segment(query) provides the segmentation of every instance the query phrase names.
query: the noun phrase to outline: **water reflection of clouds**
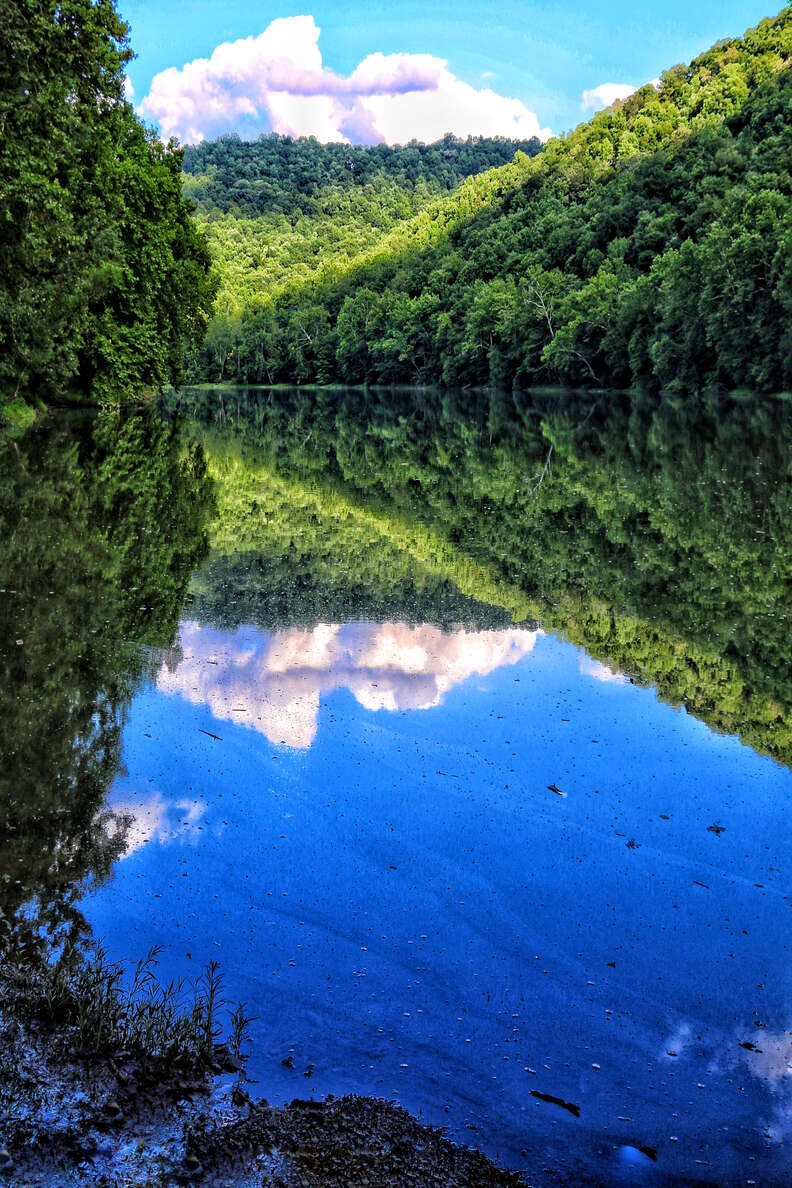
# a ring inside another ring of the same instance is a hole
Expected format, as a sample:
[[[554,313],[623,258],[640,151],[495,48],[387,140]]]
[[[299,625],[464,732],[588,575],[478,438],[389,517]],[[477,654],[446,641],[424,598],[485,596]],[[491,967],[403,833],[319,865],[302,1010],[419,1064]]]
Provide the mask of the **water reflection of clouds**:
[[[317,728],[320,697],[335,689],[348,688],[363,707],[370,710],[420,710],[439,705],[448,690],[474,675],[482,676],[519,661],[532,650],[539,632],[522,629],[474,632],[462,630],[446,633],[431,624],[412,627],[402,623],[323,624],[311,629],[291,628],[268,636],[247,627],[228,635],[189,621],[180,628],[181,658],[173,665],[163,665],[156,679],[161,692],[181,695],[194,704],[207,704],[216,720],[232,720],[261,732],[274,743],[304,749],[311,745]]]
[[[111,804],[114,820],[109,823],[111,833],[114,828],[124,828],[124,851],[122,857],[128,857],[152,840],[167,844],[178,839],[187,840],[196,839],[202,827],[201,823],[206,811],[206,805],[195,799],[183,799],[173,802],[166,801],[158,791],[143,797],[133,797]]]
[[[771,1117],[763,1125],[764,1137],[771,1143],[787,1142],[792,1136],[792,1031],[771,1032],[763,1029],[756,1032],[754,1050],[741,1049],[740,1055],[752,1074],[767,1084],[773,1093],[775,1102]]]
[[[623,673],[608,666],[586,655],[581,655],[579,662],[579,670],[581,674],[590,676],[595,679],[603,683],[618,682],[622,682],[626,679]]]
[[[747,1025],[733,1032],[724,1034],[714,1045],[711,1038],[698,1034],[690,1023],[682,1021],[668,1035],[659,1054],[661,1060],[690,1057],[700,1048],[702,1057],[707,1051],[706,1070],[710,1073],[733,1074],[736,1068],[742,1066],[772,1091],[774,1101],[771,1117],[759,1123],[764,1139],[774,1143],[787,1142],[792,1136],[792,1030],[772,1031]]]
[[[756,1050],[743,1050],[744,1059],[753,1073],[773,1086],[783,1081],[792,1086],[792,1031],[772,1033],[764,1030],[757,1033]]]
[[[672,1059],[683,1055],[694,1039],[693,1029],[688,1022],[680,1022],[669,1035],[662,1046],[659,1056],[661,1060]]]

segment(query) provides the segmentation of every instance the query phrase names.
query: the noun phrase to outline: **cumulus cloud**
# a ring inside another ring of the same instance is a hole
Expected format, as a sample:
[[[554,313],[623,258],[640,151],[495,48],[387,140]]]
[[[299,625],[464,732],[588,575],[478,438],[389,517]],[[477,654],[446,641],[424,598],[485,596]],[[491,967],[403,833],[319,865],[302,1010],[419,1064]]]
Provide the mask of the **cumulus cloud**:
[[[488,88],[477,89],[453,76],[446,61],[429,54],[371,53],[346,77],[324,66],[318,44],[320,30],[311,15],[274,19],[260,35],[218,45],[209,58],[201,58],[156,74],[138,109],[142,115],[159,123],[164,140],[172,136],[190,144],[234,130],[247,138],[271,131],[294,136],[314,136],[323,141],[404,143],[412,139],[432,141],[449,132],[459,135],[498,135],[547,139],[551,133],[520,100],[500,95]]]
[[[641,88],[629,84],[605,83],[595,88],[582,91],[581,111],[600,110],[608,107],[618,100],[624,100]],[[662,85],[661,78],[654,78],[648,83],[658,91]]]
[[[364,708],[371,710],[423,710],[439,704],[447,690],[474,675],[486,675],[501,666],[515,664],[533,649],[538,632],[521,629],[477,632],[458,631],[448,634],[433,626],[410,627],[402,623],[321,624],[312,630],[293,628],[268,636],[246,627],[229,636],[188,621],[180,629],[182,660],[162,667],[156,679],[159,691],[184,697],[195,705],[207,705],[216,719],[234,721],[264,734],[272,742],[298,748],[309,748],[317,730],[320,696],[339,688],[347,688]]]
[[[618,100],[624,100],[634,93],[638,88],[629,84],[605,83],[591,89],[582,92],[581,110],[600,110],[608,107]]]

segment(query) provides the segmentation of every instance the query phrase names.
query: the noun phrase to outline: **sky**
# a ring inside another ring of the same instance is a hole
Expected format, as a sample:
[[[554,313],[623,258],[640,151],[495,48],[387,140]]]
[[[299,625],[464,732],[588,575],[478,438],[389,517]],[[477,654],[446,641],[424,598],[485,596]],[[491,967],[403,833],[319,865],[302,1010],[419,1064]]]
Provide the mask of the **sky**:
[[[600,107],[657,78],[664,69],[695,56],[723,37],[736,36],[782,7],[781,0],[722,0],[692,4],[687,0],[664,0],[649,6],[618,0],[565,0],[553,4],[506,0],[495,5],[489,0],[402,0],[400,4],[350,0],[342,5],[312,0],[297,3],[244,0],[119,0],[120,11],[131,27],[132,46],[138,56],[129,66],[129,94],[146,121],[186,144],[234,131],[249,140],[269,131],[367,143],[437,139],[442,133],[546,137],[570,130]]]

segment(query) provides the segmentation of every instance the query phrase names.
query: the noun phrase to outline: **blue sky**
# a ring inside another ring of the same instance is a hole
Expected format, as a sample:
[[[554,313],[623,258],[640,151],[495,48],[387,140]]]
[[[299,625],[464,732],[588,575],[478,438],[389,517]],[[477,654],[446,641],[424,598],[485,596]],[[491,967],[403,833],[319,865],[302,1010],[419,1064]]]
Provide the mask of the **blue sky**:
[[[295,38],[294,69],[303,78],[321,56],[321,68],[332,81],[332,99],[318,97],[316,85],[300,89],[300,102],[274,104],[247,91],[261,76],[261,56],[243,49],[225,51],[222,79],[193,68],[189,75],[172,73],[155,85],[155,97],[143,106],[143,115],[186,140],[215,134],[225,126],[253,136],[268,130],[313,130],[320,138],[395,139],[425,128],[427,136],[459,107],[459,131],[480,112],[484,131],[525,134],[533,127],[528,112],[542,133],[567,131],[591,113],[582,107],[582,94],[606,84],[637,87],[679,61],[686,61],[721,37],[737,35],[783,6],[776,0],[720,0],[719,4],[669,0],[647,7],[619,0],[563,0],[553,5],[506,0],[496,6],[479,0],[440,0],[429,5],[412,0],[387,5],[357,0],[341,5],[312,0],[297,4],[199,0],[120,0],[120,10],[130,24],[137,58],[128,70],[137,104],[147,99],[156,74],[211,55],[217,46],[259,36],[277,19],[312,16],[314,25],[276,25],[278,46]],[[391,75],[397,66],[396,104],[369,98],[384,91],[381,81],[371,81],[372,70]],[[369,61],[364,89],[343,83],[370,54],[399,56]],[[405,98],[417,69],[423,94]],[[268,63],[284,51],[262,50]],[[206,88],[214,88],[215,106],[206,103]],[[287,92],[280,74],[271,89]],[[246,61],[237,69],[239,53]],[[437,60],[448,63],[444,73]]]

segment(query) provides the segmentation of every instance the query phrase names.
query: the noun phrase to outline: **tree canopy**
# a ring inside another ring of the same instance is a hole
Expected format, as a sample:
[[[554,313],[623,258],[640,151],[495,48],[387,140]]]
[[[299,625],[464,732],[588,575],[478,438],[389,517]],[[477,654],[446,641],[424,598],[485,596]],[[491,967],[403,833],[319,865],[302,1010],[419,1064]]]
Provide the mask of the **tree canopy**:
[[[383,236],[458,187],[465,178],[510,161],[517,150],[533,156],[541,149],[540,141],[474,137],[462,140],[450,135],[433,144],[357,146],[339,143],[322,144],[310,136],[298,139],[272,134],[247,143],[232,135],[185,149],[183,191],[197,206],[197,221],[206,234],[220,279],[214,317],[203,349],[218,377],[240,370],[240,321],[298,287],[312,284],[317,274],[331,278],[341,276],[365,249],[373,249]],[[272,351],[264,349],[262,366],[268,369]],[[193,358],[192,369],[202,366]]]
[[[7,400],[15,394],[45,400],[76,394],[102,400],[133,397],[179,378],[185,346],[202,337],[213,294],[207,247],[181,195],[181,153],[172,146],[163,147],[140,122],[123,96],[124,68],[131,56],[127,29],[111,0],[4,0],[0,36],[0,393]]]

